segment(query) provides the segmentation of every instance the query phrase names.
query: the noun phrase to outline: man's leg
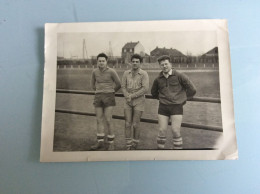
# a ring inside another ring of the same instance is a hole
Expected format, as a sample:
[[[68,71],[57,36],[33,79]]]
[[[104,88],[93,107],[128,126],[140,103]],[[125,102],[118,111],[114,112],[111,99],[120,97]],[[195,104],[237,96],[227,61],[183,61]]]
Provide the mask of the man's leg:
[[[180,133],[181,126],[183,115],[171,115],[172,126],[171,124],[173,135],[173,141],[174,149],[182,149],[182,145],[183,143],[182,139],[181,132]]]
[[[134,137],[132,146],[134,150],[135,149],[136,149],[138,145],[140,137],[140,121],[143,111],[135,110],[134,109],[133,116],[133,137]]]
[[[169,117],[167,116],[158,114],[159,131],[158,134],[157,141],[158,149],[164,149],[166,141],[166,135],[169,119]]]
[[[104,136],[105,138],[104,129],[104,117],[103,108],[101,107],[95,107],[95,110],[97,122],[97,140],[96,145],[95,143],[92,147],[91,145],[91,150],[96,150],[100,148],[103,148],[104,146]]]
[[[112,127],[113,129],[112,116],[113,106],[108,106],[110,107],[105,107],[104,110],[104,115],[105,121],[107,125],[108,133],[109,135],[113,135],[113,132]]]
[[[125,132],[126,148],[128,150],[130,150],[132,145],[132,118],[133,112],[132,108],[126,108],[128,109],[124,109],[125,123]]]
[[[107,123],[108,134],[107,139],[108,137],[108,150],[114,150],[114,140],[115,136],[113,132],[113,128],[112,117],[113,106],[108,106],[110,107],[105,107],[104,110],[104,114],[106,125]]]

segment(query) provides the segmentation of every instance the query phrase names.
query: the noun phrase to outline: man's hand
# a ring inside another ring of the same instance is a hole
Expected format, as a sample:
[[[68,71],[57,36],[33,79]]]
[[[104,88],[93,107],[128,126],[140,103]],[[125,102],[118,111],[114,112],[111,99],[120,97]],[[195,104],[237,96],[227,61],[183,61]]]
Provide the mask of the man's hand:
[[[131,95],[126,96],[125,98],[128,103],[131,102],[132,98],[131,100]]]

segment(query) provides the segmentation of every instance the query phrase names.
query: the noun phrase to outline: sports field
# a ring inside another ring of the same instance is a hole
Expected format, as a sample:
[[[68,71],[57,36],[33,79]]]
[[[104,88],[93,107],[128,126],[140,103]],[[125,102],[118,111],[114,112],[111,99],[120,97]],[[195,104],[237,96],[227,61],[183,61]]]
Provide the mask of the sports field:
[[[84,151],[89,150],[91,145],[95,143],[96,137],[96,121],[95,117],[63,113],[56,113],[55,118],[54,151]],[[220,104],[215,103],[195,102],[188,102],[184,107],[184,113],[183,122],[216,126],[222,126],[221,115],[221,109]],[[218,71],[190,71],[188,72],[184,72],[194,83],[197,89],[196,97],[208,97],[219,98],[220,96],[219,85],[219,75]],[[184,142],[183,147],[186,149],[194,149],[217,148],[216,142],[222,138],[222,133],[197,129],[187,128],[182,128],[182,134]],[[86,90],[91,91],[90,84],[90,80],[91,70],[73,70],[64,69],[58,70],[57,77],[57,89]],[[90,95],[74,94],[65,94],[57,93],[56,100],[56,109],[64,109],[94,113],[93,100],[94,96]],[[141,123],[141,139],[139,149],[145,150],[148,149],[156,149],[157,124]],[[113,129],[116,136],[115,143],[116,150],[121,150],[125,149],[124,132],[124,120],[113,120],[114,125]],[[143,118],[157,119],[158,100],[147,99]],[[114,115],[118,115],[123,116],[123,98],[116,97],[116,101],[117,105],[114,109]],[[158,75],[158,71],[148,71],[150,82],[150,89],[154,79]],[[170,126],[168,129],[168,137],[166,145],[167,150],[172,148],[172,143],[170,140],[171,135]],[[122,77],[123,71],[121,70],[117,70],[119,77]]]

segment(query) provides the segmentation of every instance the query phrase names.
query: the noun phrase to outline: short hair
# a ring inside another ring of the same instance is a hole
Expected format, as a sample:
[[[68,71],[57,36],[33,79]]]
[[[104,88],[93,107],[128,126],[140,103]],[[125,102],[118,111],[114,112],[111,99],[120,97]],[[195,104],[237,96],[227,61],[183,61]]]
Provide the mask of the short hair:
[[[108,60],[108,56],[104,53],[101,53],[97,55],[97,61],[99,57],[103,57],[107,60]]]
[[[170,56],[166,55],[162,55],[164,56],[160,56],[157,60],[159,64],[161,61],[168,60],[170,62],[171,59]]]
[[[135,58],[140,60],[140,64],[141,63],[143,62],[143,58],[138,54],[133,54],[131,57],[131,62],[133,58],[134,59]]]

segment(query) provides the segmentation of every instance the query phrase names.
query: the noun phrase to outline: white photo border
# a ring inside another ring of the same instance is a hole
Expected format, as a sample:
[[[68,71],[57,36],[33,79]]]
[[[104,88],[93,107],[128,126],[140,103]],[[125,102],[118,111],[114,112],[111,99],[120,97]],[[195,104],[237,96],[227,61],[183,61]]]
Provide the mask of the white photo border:
[[[40,162],[72,162],[95,161],[120,161],[143,160],[217,160],[238,159],[238,153],[237,148],[234,117],[232,83],[230,58],[229,39],[228,34],[227,21],[223,19],[212,19],[210,20],[185,20],[153,21],[108,22],[78,23],[51,23],[45,24],[45,56],[44,79],[44,87],[42,113],[41,151],[40,158]],[[100,32],[148,32],[168,31],[216,31],[217,35],[219,58],[220,91],[221,99],[222,124],[223,128],[223,140],[218,150],[180,150],[126,151],[89,151],[67,152],[54,152],[53,148],[54,131],[55,113],[56,87],[57,65],[57,33]]]

